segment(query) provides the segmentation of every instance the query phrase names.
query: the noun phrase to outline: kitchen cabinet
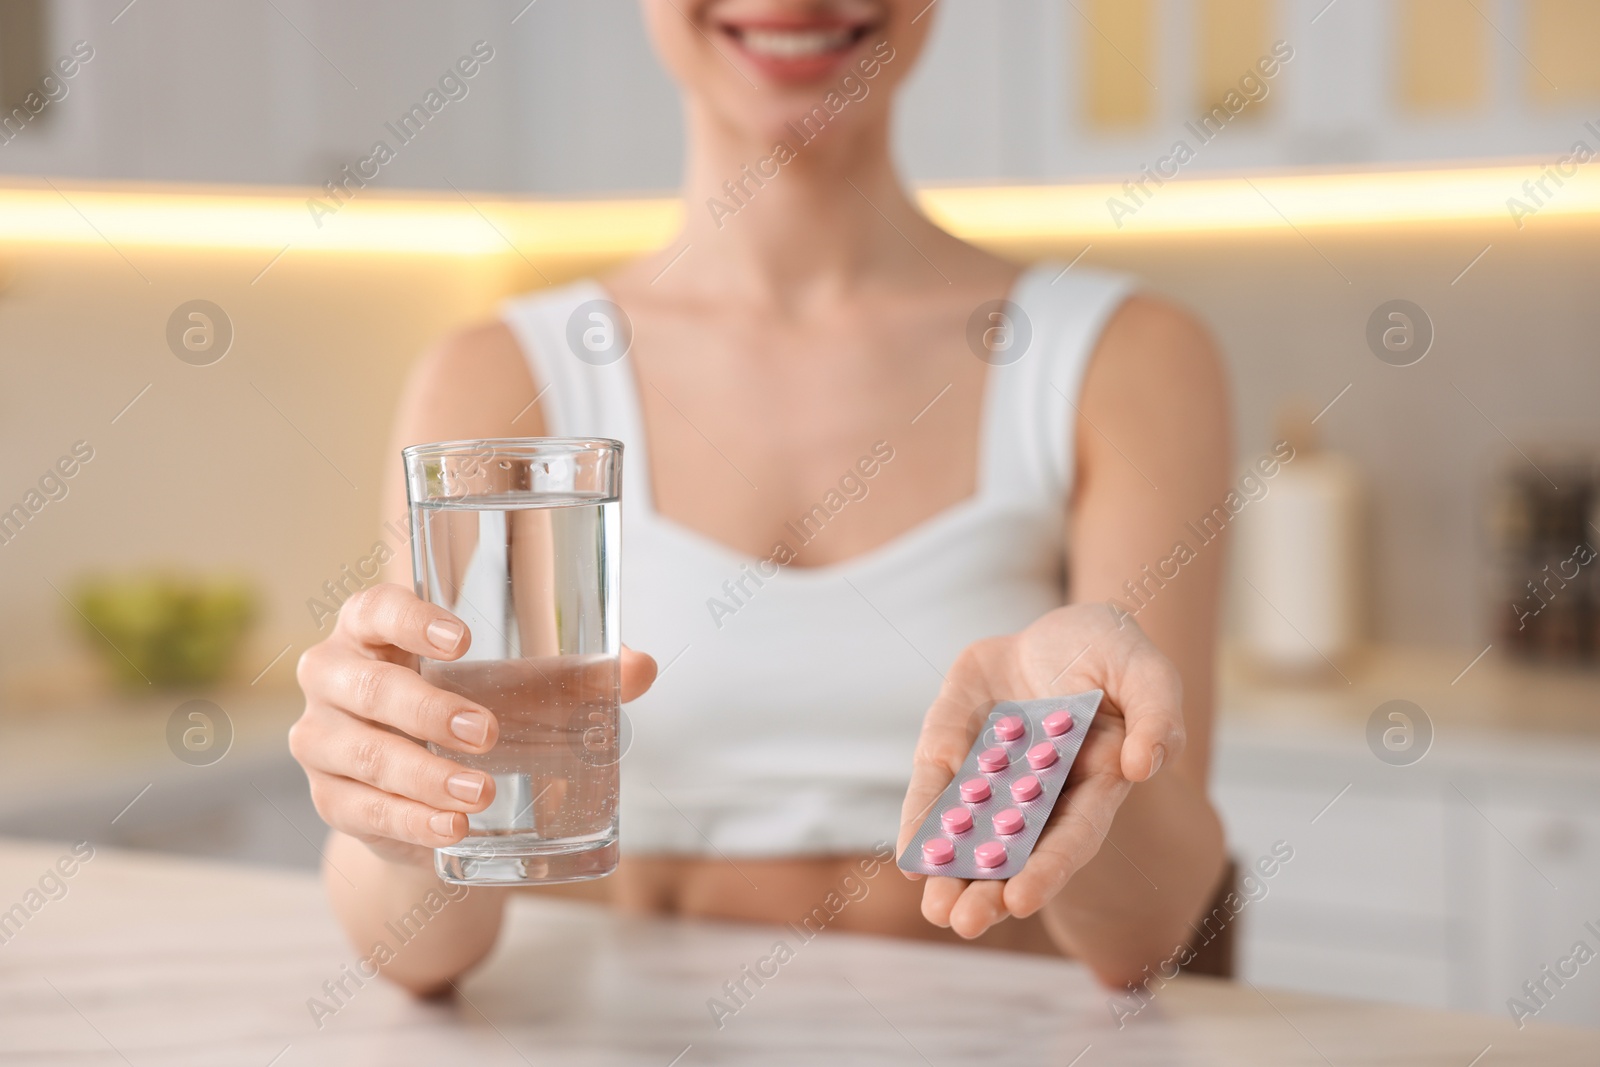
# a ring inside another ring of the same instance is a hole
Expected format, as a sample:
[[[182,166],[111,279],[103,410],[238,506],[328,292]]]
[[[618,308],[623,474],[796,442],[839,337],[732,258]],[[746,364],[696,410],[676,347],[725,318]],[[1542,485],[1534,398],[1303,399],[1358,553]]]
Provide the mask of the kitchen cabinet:
[[[1552,805],[1510,790],[1483,806],[1486,814],[1523,855],[1512,853],[1504,840],[1486,837],[1487,873],[1484,896],[1487,912],[1502,920],[1484,927],[1481,945],[1481,973],[1514,980],[1514,990],[1482,989],[1481,994],[1503,1008],[1506,997],[1515,996],[1538,1010],[1537,1019],[1600,1026],[1600,843],[1600,791],[1573,797],[1570,805]],[[1557,970],[1559,961],[1572,954],[1577,943],[1582,942],[1598,956],[1560,984],[1547,980],[1546,1006],[1541,1007],[1521,990],[1522,982],[1543,980],[1542,968]]]
[[[303,705],[293,693],[244,691],[212,694],[232,726],[231,744],[216,761],[200,765],[181,760],[169,747],[168,723],[181,698],[89,704],[33,714],[0,716],[0,835],[55,840],[84,840],[113,847],[170,852],[250,863],[315,869],[327,829],[312,806],[304,774],[287,752],[286,733]]]
[[[1368,677],[1356,672],[1348,686],[1291,687],[1232,681],[1225,685],[1212,786],[1236,858],[1247,863],[1282,839],[1296,854],[1241,916],[1240,971],[1252,981],[1308,991],[1509,1016],[1508,997],[1526,1000],[1538,1019],[1600,1027],[1600,957],[1536,1004],[1522,988],[1569,954],[1580,939],[1600,955],[1600,677],[1491,666],[1472,686],[1447,684],[1451,674],[1391,656]],[[1367,718],[1381,703],[1400,695],[1429,710],[1434,736],[1430,751],[1408,767],[1386,764],[1367,747]]]

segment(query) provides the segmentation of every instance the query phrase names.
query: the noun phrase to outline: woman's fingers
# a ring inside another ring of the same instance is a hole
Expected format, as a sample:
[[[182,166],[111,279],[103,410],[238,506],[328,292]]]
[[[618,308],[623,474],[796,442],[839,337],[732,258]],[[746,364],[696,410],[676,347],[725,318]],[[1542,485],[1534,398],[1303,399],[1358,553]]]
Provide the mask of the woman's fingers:
[[[1095,856],[1104,842],[1115,814],[1132,786],[1113,774],[1096,774],[1075,782],[1061,801],[1022,870],[1005,882],[1004,903],[1008,913],[1021,917],[1033,914],[1065,887],[1069,879]]]
[[[924,918],[935,925],[950,928],[964,938],[975,938],[1007,917],[1026,917],[1038,911],[1065,886],[1070,878],[1098,852],[1116,810],[1130,786],[1112,776],[1103,775],[1075,783],[1070,804],[1048,826],[1022,870],[1010,879],[977,879],[969,881],[947,877],[931,877],[926,880],[921,908]]]
[[[1130,653],[1122,671],[1115,702],[1126,724],[1127,733],[1122,746],[1120,763],[1123,776],[1130,782],[1145,781],[1179,756],[1187,743],[1182,713],[1182,682],[1176,666],[1140,636],[1142,640]]]
[[[1008,915],[1004,898],[1006,882],[999,880],[966,880],[948,877],[929,877],[925,886],[921,908],[924,918],[935,925],[951,929],[964,939],[976,938]]]
[[[911,778],[902,809],[902,822],[896,846],[896,856],[902,854],[945,788],[951,781],[959,769],[965,753],[966,742],[962,742],[959,752],[953,750],[948,742],[928,738],[933,726],[933,714],[924,725],[924,738],[913,755]],[[903,872],[913,877],[912,872]]]
[[[1004,639],[985,639],[967,647],[953,664],[940,691],[926,714],[912,760],[911,778],[902,808],[902,821],[896,851],[900,854],[939,796],[959,770],[974,737],[978,734],[991,702],[984,697],[993,687],[986,678],[996,660],[1004,656],[1007,646]]]
[[[959,936],[969,939],[977,937],[993,926],[1006,918],[1008,914],[1004,898],[1007,882],[1003,880],[975,880],[968,883],[950,910],[949,925]]]
[[[466,814],[437,809],[421,802],[382,791],[364,783],[313,770],[308,776],[313,800],[319,814],[331,827],[363,841],[394,840],[436,849],[456,842],[464,838],[467,828]]]
[[[913,754],[912,773],[902,811],[902,822],[897,842],[896,856],[903,852],[944,788],[949,784],[960,765],[961,756],[952,761],[946,753],[923,742]],[[925,738],[929,728],[925,724],[924,731]]]
[[[405,738],[329,708],[325,715],[295,726],[290,735],[290,750],[306,768],[370,785],[383,792],[415,800],[441,811],[479,812],[494,799],[495,787],[491,776],[432,753]],[[319,725],[332,719],[331,726]]]
[[[380,651],[390,647],[433,659],[453,660],[464,654],[471,643],[471,636],[464,624],[448,611],[419,598],[411,591],[389,582],[363,589],[348,599],[339,610],[337,630],[367,651]]]
[[[484,707],[457,694],[430,685],[409,668],[385,661],[358,656],[326,643],[309,649],[301,661],[301,688],[335,708],[369,721],[397,728],[412,737],[439,744],[458,751],[481,754],[492,748],[499,737],[496,717]]]
[[[621,702],[630,702],[643,695],[653,683],[658,673],[656,661],[650,656],[623,646],[621,653],[620,674]]]
[[[966,880],[951,877],[929,876],[926,880],[922,899],[921,910],[925,919],[936,926],[949,927],[951,911],[967,884]]]

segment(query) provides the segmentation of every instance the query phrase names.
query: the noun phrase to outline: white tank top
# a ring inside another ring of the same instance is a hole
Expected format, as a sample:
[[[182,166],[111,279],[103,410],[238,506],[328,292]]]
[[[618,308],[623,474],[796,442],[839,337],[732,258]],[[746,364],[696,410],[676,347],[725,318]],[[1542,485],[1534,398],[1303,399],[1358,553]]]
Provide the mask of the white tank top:
[[[988,367],[981,423],[978,483],[975,494],[864,554],[826,566],[772,568],[655,512],[634,371],[629,357],[600,366],[575,357],[567,341],[569,316],[583,303],[607,296],[593,280],[528,294],[507,302],[502,312],[530,362],[549,434],[611,438],[624,442],[621,626],[624,643],[655,656],[663,671],[651,691],[628,707],[621,775],[621,844],[628,852],[763,856],[865,852],[894,838],[922,719],[958,652],[976,639],[1015,632],[1064,602],[1064,521],[1073,468],[1074,412],[1083,374],[1106,321],[1133,288],[1128,277],[1044,263],[1023,273],[1010,297],[1031,324],[1031,340],[1020,358]]]

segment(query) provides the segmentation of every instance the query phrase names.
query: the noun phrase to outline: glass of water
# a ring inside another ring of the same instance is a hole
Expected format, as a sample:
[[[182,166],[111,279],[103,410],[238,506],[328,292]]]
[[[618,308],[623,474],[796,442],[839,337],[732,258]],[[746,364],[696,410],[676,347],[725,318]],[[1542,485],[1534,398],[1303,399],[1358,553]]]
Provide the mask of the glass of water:
[[[604,439],[528,438],[445,442],[404,448],[417,595],[461,618],[471,631],[470,649],[456,662],[422,659],[421,674],[430,684],[476,701],[497,715],[500,731],[496,747],[481,757],[430,744],[430,750],[493,776],[496,792],[490,807],[470,816],[466,839],[435,852],[436,871],[446,881],[477,885],[507,885],[579,881],[606,876],[617,866],[618,844],[620,638],[618,620],[621,442]]]

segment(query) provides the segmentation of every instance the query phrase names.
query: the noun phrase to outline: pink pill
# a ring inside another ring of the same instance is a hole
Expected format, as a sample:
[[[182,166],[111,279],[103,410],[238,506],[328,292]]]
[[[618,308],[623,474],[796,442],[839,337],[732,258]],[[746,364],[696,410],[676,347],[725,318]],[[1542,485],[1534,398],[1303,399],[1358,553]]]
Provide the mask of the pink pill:
[[[1044,769],[1054,764],[1058,758],[1058,754],[1053,744],[1049,742],[1042,742],[1027,751],[1027,761],[1030,767],[1036,770]]]
[[[949,863],[954,858],[955,850],[951,842],[942,838],[937,838],[926,841],[922,849],[924,861],[934,865],[941,865]]]
[[[994,725],[994,733],[998,740],[1007,742],[1016,740],[1023,736],[1025,725],[1023,719],[1018,716],[1012,715],[1003,717],[996,721]]]
[[[1073,726],[1073,718],[1069,711],[1063,710],[1052,713],[1044,718],[1042,724],[1046,735],[1050,737],[1057,737],[1070,731]]]
[[[989,773],[995,773],[1003,770],[1011,763],[1008,755],[1002,748],[994,747],[983,751],[979,754],[978,761],[979,768],[983,771]]]
[[[973,819],[971,814],[966,808],[953,808],[945,811],[941,817],[941,823],[946,832],[954,834],[964,833],[973,827]]]
[[[1014,799],[1020,802],[1025,802],[1031,800],[1040,795],[1042,790],[1038,779],[1032,775],[1025,775],[1011,784],[1010,791]]]
[[[986,842],[985,844],[978,846],[974,853],[978,866],[986,868],[994,868],[1003,865],[1007,858],[1005,847],[998,842]]]
[[[987,780],[974,778],[961,783],[959,791],[962,800],[971,803],[981,802],[989,798],[992,792]]]
[[[1018,833],[1025,825],[1024,817],[1018,809],[1008,808],[996,814],[993,819],[994,828],[997,833],[1007,835]]]

